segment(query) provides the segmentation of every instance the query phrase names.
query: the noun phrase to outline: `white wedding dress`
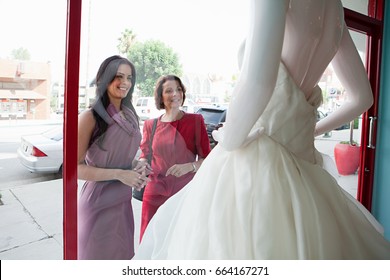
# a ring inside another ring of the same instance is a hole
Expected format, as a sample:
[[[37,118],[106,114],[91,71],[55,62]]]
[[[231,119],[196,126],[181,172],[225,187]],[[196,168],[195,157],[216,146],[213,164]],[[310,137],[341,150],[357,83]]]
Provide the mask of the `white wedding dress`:
[[[336,181],[322,166],[322,158],[314,146],[314,130],[316,122],[316,111],[322,100],[321,90],[317,86],[308,100],[292,80],[284,65],[280,64],[277,83],[272,97],[266,109],[253,128],[261,128],[265,130],[259,138],[240,149],[230,152],[217,145],[205,160],[193,180],[181,191],[166,202],[158,211],[150,223],[135,256],[135,259],[390,259],[390,244],[382,235],[380,226],[369,212],[339,186]]]

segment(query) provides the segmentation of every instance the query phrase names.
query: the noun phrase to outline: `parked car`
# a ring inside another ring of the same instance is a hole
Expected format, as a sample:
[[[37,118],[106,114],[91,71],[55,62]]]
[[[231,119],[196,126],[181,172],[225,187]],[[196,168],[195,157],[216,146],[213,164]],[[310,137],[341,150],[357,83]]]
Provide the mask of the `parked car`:
[[[217,130],[221,127],[222,127],[224,122],[225,122],[226,118],[227,107],[223,106],[219,106],[218,105],[214,106],[204,106],[200,107],[197,113],[202,115],[204,119],[211,146],[212,145],[218,144],[217,143],[212,136],[212,131]]]
[[[39,134],[21,136],[21,143],[17,151],[17,155],[22,165],[26,167],[30,172],[37,173],[62,173],[63,155],[63,130],[62,125]]]
[[[166,111],[164,110],[158,110],[156,107],[154,97],[142,97],[138,98],[135,105],[135,109],[137,113],[141,120],[145,120],[155,118],[161,115]]]
[[[350,123],[345,123],[347,124],[342,125],[339,127],[334,130],[341,130],[350,129]]]
[[[200,106],[192,100],[187,98],[186,98],[182,107],[180,108],[184,111],[188,113],[195,113],[199,110]]]

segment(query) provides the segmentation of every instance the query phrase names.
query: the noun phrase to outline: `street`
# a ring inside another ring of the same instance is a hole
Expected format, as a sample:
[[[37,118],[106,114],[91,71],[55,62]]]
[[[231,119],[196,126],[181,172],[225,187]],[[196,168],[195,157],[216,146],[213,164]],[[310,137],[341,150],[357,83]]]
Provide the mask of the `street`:
[[[51,180],[60,178],[59,174],[47,174],[31,173],[20,163],[16,153],[17,149],[20,144],[20,139],[21,135],[33,134],[42,132],[49,129],[58,124],[49,123],[45,124],[32,122],[28,123],[23,123],[3,121],[0,125],[0,190],[8,189],[12,187]]]
[[[0,191],[19,186],[53,180],[62,178],[60,174],[50,174],[32,173],[25,168],[19,161],[17,157],[17,150],[20,144],[21,135],[37,134],[50,129],[60,124],[62,120],[58,117],[47,121],[21,120],[16,121],[14,120],[9,121],[7,120],[0,120]],[[143,128],[143,122],[141,122],[140,126],[141,132]]]

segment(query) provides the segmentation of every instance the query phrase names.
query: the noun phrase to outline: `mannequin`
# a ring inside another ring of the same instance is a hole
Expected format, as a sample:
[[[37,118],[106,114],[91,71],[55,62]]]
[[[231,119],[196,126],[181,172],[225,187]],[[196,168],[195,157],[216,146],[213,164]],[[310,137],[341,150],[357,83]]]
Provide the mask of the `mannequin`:
[[[335,71],[348,95],[348,100],[335,112],[318,122],[315,132],[315,136],[320,135],[356,118],[370,107],[373,101],[371,89],[364,66],[344,22],[342,5],[339,0],[321,1],[281,0],[283,1],[251,1],[251,24],[247,38],[240,77],[233,93],[234,98],[230,104],[226,123],[224,129],[214,134],[223,146],[228,150],[235,150],[243,144],[252,127],[264,110],[272,94],[274,88],[280,60],[284,63],[296,83],[306,95],[315,87],[331,60]],[[260,131],[256,131],[246,140],[250,140]],[[244,115],[241,108],[246,108]],[[220,133],[226,134],[222,138]]]
[[[245,45],[241,50],[241,73],[233,94],[224,128],[213,134],[219,143],[207,157],[191,182],[181,191],[167,201],[159,210],[149,224],[135,257],[137,259],[390,259],[390,243],[384,238],[381,226],[370,213],[338,185],[336,181],[322,166],[322,158],[314,146],[314,137],[351,120],[358,116],[372,105],[372,92],[362,63],[344,22],[342,3],[338,0],[250,0],[250,25]],[[316,111],[322,100],[322,93],[317,84],[326,68],[331,61],[340,80],[348,92],[349,100],[334,113],[316,124]]]

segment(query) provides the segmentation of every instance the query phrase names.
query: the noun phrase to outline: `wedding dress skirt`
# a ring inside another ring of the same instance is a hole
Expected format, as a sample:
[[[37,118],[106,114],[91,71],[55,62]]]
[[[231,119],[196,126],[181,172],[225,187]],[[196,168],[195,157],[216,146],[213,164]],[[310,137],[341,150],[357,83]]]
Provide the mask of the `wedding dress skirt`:
[[[160,208],[150,223],[135,256],[135,259],[343,259],[390,259],[390,244],[382,235],[380,225],[370,213],[338,185],[335,179],[323,168],[322,158],[314,146],[314,131],[316,120],[316,111],[322,100],[321,90],[316,86],[308,100],[293,81],[283,64],[281,64],[275,90],[268,106],[254,127],[264,129],[264,134],[246,146],[234,151],[226,151],[218,144],[205,160],[193,180]]]

